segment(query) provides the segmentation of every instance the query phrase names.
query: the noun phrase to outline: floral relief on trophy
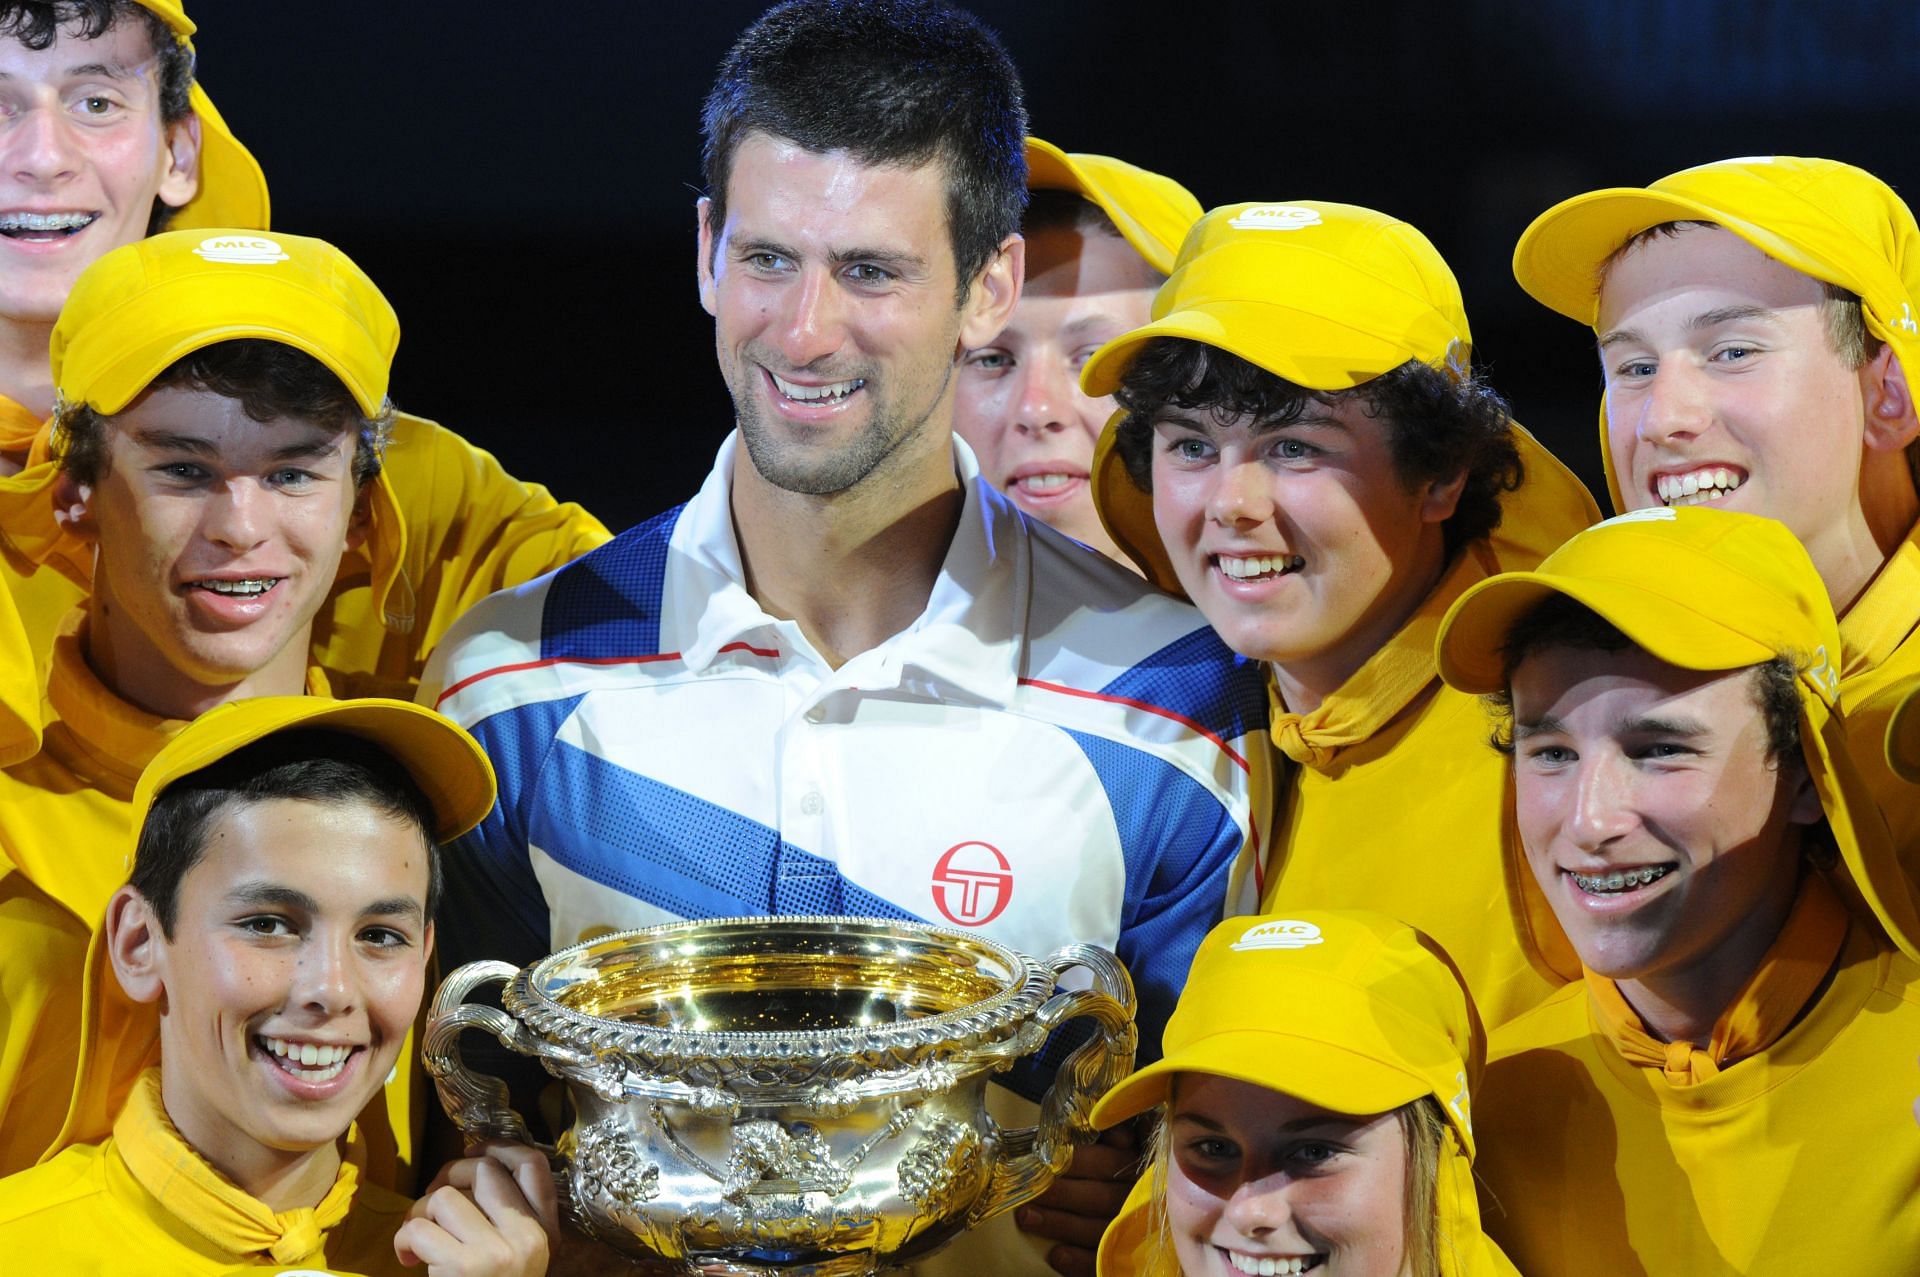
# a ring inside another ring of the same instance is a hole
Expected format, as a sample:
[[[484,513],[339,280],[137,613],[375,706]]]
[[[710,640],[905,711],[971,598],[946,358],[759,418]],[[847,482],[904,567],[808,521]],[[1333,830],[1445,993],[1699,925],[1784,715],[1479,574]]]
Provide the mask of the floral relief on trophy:
[[[658,1196],[660,1189],[660,1167],[644,1163],[629,1139],[629,1134],[621,1122],[607,1117],[582,1129],[576,1134],[573,1167],[578,1191],[575,1198],[590,1200],[612,1220],[628,1227],[644,1224],[636,1208]]]
[[[914,1205],[923,1217],[941,1217],[959,1210],[975,1198],[983,1171],[982,1142],[975,1129],[959,1123],[937,1119],[925,1125],[919,1139],[897,1165],[896,1174],[901,1196]]]

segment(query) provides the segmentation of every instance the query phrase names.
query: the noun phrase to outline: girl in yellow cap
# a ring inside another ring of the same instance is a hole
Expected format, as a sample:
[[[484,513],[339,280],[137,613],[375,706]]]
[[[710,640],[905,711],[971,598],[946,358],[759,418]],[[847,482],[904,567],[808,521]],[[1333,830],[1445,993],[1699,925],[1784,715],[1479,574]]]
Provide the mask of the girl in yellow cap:
[[[1095,1109],[1094,1121],[1105,1125],[1160,1107],[1153,1165],[1100,1245],[1099,1277],[1186,1277],[1315,1273],[1328,1277],[1498,1277],[1515,1271],[1481,1229],[1471,1172],[1474,1147],[1469,1099],[1485,1052],[1478,1016],[1454,969],[1420,932],[1379,914],[1308,910],[1290,915],[1230,919],[1213,930],[1196,955],[1186,989],[1166,1029],[1164,1057],[1121,1082]]]

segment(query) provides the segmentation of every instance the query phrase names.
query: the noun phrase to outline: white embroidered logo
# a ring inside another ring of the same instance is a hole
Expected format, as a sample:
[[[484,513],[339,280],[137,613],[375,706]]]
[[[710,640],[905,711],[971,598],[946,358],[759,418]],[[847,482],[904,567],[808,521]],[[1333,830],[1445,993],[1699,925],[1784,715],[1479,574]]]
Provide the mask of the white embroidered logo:
[[[1322,224],[1322,218],[1318,211],[1307,207],[1290,205],[1254,206],[1243,210],[1228,221],[1230,226],[1244,230],[1266,230],[1291,231]]]
[[[1895,326],[1910,334],[1920,333],[1920,323],[1916,323],[1912,313],[1910,303],[1905,302],[1901,303],[1902,316],[1894,321]]]
[[[1823,643],[1815,651],[1813,660],[1806,672],[1806,677],[1817,687],[1823,690],[1830,701],[1838,693],[1838,672],[1833,665],[1826,647]]]
[[[1614,516],[1595,525],[1588,532],[1601,528],[1632,523],[1674,521],[1678,521],[1678,513],[1674,508],[1663,506],[1651,506]]]
[[[220,236],[204,240],[192,251],[207,261],[220,263],[262,265],[288,260],[288,256],[277,242],[266,238],[242,236]]]
[[[1236,951],[1272,949],[1293,950],[1323,943],[1321,929],[1314,924],[1296,920],[1279,920],[1261,923],[1251,928],[1231,947]]]
[[[1449,1107],[1467,1130],[1471,1132],[1471,1123],[1467,1112],[1468,1092],[1466,1077],[1464,1072],[1456,1072],[1456,1080],[1459,1090],[1453,1098],[1448,1101]]]

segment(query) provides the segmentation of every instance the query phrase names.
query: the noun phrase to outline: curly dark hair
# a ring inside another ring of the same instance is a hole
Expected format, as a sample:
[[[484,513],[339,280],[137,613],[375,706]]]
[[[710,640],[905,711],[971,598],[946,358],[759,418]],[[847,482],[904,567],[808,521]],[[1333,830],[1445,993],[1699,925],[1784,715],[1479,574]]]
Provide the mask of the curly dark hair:
[[[791,0],[768,11],[743,33],[722,62],[703,111],[703,158],[714,244],[725,224],[728,182],[735,153],[743,138],[755,131],[790,140],[812,153],[845,150],[864,164],[917,166],[939,159],[945,166],[949,234],[958,274],[958,305],[1007,237],[1018,230],[1027,195],[1024,150],[1026,116],[1018,73],[998,37],[971,15],[936,0]]]
[[[1183,338],[1157,338],[1146,344],[1125,372],[1115,398],[1128,413],[1118,427],[1116,447],[1135,485],[1150,492],[1153,425],[1167,408],[1214,413],[1219,418],[1247,415],[1263,425],[1278,426],[1297,420],[1311,405],[1333,406],[1358,400],[1370,417],[1386,422],[1395,471],[1407,488],[1467,475],[1455,512],[1442,526],[1447,555],[1490,533],[1501,524],[1501,496],[1518,488],[1524,477],[1505,400],[1476,374],[1461,383],[1416,359],[1349,390],[1326,392],[1303,388],[1223,349]]]
[[[48,49],[61,35],[82,40],[98,39],[123,20],[141,23],[148,34],[158,70],[160,116],[164,125],[174,125],[191,114],[190,92],[195,74],[195,55],[156,14],[132,0],[0,0],[0,39],[11,39],[33,52]],[[148,235],[164,230],[177,210],[156,198],[149,220]]]
[[[390,404],[377,417],[367,418],[340,378],[313,356],[290,346],[263,339],[250,338],[211,344],[178,359],[149,383],[148,390],[176,386],[198,391],[209,391],[239,401],[248,418],[264,424],[283,418],[299,418],[331,429],[353,429],[357,435],[351,473],[357,486],[363,486],[380,472],[384,449],[391,433],[394,414]],[[53,453],[61,468],[82,484],[95,485],[107,469],[110,417],[84,404],[61,403],[56,409],[53,426]]]

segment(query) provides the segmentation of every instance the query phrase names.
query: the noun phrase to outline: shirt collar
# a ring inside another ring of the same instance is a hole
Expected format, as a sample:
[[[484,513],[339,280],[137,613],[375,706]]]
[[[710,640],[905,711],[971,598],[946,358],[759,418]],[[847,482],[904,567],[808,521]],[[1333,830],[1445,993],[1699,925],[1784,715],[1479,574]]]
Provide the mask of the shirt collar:
[[[959,699],[1004,706],[1016,692],[1030,582],[1030,549],[1023,515],[983,481],[972,449],[956,436],[952,441],[954,465],[965,496],[961,516],[924,611],[906,629],[878,647],[850,658],[835,677],[867,691],[902,689],[942,700]],[[703,670],[734,644],[779,650],[784,659],[800,646],[798,627],[767,614],[748,593],[730,509],[730,472],[739,443],[737,430],[722,443],[713,469],[677,525],[667,576],[662,650],[677,650],[689,669]]]

